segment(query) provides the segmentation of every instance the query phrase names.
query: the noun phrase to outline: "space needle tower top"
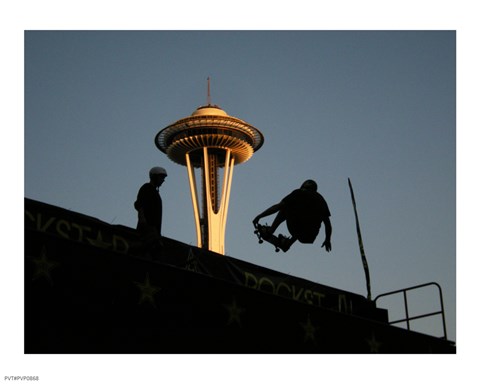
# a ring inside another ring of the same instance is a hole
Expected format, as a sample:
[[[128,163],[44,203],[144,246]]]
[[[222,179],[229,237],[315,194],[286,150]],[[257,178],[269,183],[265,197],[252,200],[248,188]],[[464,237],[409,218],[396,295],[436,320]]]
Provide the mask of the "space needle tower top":
[[[181,119],[169,125],[158,133],[155,138],[155,143],[158,149],[166,154],[172,161],[187,167],[196,226],[198,246],[224,255],[224,242],[226,222],[234,165],[243,163],[249,160],[255,152],[263,145],[264,139],[262,133],[255,127],[240,119],[229,115],[217,105],[212,105],[210,101],[210,86],[208,81],[208,104],[198,108],[189,116]],[[201,169],[201,186],[197,185],[197,178],[195,169]],[[223,167],[223,182],[219,177],[219,171]],[[200,189],[202,193],[200,206],[198,191]]]

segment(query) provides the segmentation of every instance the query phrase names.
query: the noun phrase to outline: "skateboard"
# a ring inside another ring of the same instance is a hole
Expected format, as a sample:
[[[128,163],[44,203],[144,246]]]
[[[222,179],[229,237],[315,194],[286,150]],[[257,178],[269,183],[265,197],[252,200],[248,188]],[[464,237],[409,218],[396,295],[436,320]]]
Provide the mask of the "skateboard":
[[[281,234],[277,236],[273,235],[268,235],[267,233],[268,225],[255,224],[255,228],[254,233],[258,237],[258,241],[261,245],[264,241],[271,243],[275,248],[275,252],[279,252],[280,248],[285,253],[290,247],[290,237],[287,237]]]

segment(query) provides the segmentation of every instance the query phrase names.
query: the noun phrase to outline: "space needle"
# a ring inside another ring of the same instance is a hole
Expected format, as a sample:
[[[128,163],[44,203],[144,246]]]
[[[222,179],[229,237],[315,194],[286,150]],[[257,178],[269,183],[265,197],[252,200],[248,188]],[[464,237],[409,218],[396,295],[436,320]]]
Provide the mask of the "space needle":
[[[206,249],[221,254],[225,254],[225,232],[234,165],[243,163],[249,160],[255,152],[263,145],[264,139],[262,134],[257,128],[238,118],[229,115],[217,105],[212,105],[210,98],[210,83],[208,79],[208,92],[207,105],[198,107],[192,114],[173,123],[160,131],[155,138],[155,143],[158,149],[163,152],[174,162],[187,167],[195,222],[198,247]],[[223,170],[223,180],[219,176],[221,167]],[[202,196],[199,200],[199,190]],[[196,169],[200,170],[198,176]]]

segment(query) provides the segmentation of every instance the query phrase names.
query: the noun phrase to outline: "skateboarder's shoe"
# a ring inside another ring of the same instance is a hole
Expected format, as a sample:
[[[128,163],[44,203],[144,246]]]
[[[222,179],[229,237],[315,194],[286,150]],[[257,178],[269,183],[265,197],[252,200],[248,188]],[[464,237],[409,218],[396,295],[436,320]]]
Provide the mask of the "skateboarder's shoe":
[[[289,249],[292,243],[290,237],[287,237],[281,234],[278,236],[279,244],[279,248],[282,249],[283,252],[287,252]]]

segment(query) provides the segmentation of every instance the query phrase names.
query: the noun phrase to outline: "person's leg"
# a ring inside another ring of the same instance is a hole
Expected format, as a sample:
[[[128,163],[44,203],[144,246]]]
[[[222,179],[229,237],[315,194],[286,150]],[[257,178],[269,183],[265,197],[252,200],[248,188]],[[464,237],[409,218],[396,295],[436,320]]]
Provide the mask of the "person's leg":
[[[286,220],[286,216],[284,211],[282,210],[280,210],[276,216],[272,224],[269,228],[269,232],[272,234],[274,233],[280,224]]]

